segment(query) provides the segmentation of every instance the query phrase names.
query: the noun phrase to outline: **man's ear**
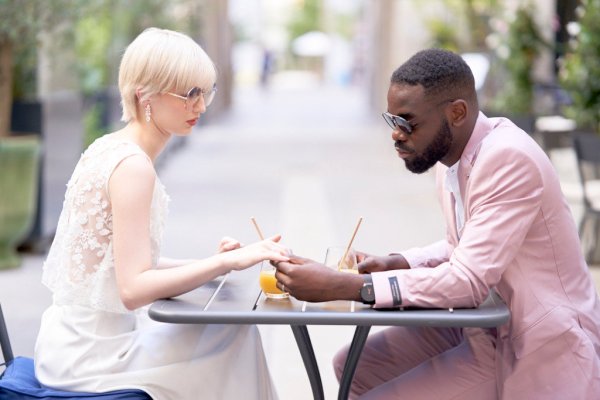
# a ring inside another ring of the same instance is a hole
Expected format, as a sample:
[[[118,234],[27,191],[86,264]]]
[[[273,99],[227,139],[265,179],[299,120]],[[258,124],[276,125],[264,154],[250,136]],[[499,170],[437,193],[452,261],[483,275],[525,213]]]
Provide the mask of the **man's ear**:
[[[466,101],[461,99],[457,99],[450,104],[447,110],[447,115],[450,125],[456,127],[460,127],[466,122],[467,118],[468,110],[468,106]]]

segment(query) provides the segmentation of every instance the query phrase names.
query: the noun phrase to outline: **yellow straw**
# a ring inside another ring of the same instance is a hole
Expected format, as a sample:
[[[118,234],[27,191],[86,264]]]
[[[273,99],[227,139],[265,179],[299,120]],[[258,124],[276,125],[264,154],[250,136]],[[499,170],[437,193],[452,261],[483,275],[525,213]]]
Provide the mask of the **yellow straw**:
[[[360,217],[355,228],[349,243],[343,255],[338,264],[338,271],[340,271],[343,262],[347,256],[348,253],[351,247],[356,235],[359,228],[364,217]]]
[[[251,220],[254,225],[257,232],[261,240],[264,240],[264,237],[256,221],[255,217],[251,217]]]

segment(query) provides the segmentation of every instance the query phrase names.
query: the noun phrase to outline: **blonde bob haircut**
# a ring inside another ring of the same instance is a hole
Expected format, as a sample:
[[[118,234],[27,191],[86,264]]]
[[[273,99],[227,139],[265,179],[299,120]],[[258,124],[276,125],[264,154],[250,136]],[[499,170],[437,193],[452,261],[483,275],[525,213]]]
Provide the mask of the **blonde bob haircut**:
[[[204,89],[208,94],[216,80],[216,69],[212,61],[202,48],[193,40],[185,34],[169,30],[154,28],[148,28],[136,37],[127,47],[122,58],[119,70],[119,89],[121,97],[122,113],[122,121],[127,122],[140,119],[137,105],[149,100],[152,95],[173,92],[177,94],[185,95],[189,89],[195,86]]]

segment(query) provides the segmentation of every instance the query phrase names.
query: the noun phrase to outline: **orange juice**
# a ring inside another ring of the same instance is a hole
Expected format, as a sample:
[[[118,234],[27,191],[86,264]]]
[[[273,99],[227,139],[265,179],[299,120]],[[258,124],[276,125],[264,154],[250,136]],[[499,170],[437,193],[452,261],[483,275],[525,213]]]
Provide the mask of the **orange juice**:
[[[360,272],[356,269],[353,269],[343,268],[338,271],[348,273],[354,274],[358,274]]]
[[[259,280],[260,286],[263,291],[268,298],[286,298],[289,296],[287,292],[282,292],[276,285],[277,281],[275,277],[275,269],[271,270],[264,270],[260,272]]]
[[[346,269],[351,270],[356,267],[357,263],[357,259],[355,251],[351,248],[346,251],[346,248],[341,246],[332,246],[327,249],[325,260],[325,265],[331,268],[338,270],[344,270]]]

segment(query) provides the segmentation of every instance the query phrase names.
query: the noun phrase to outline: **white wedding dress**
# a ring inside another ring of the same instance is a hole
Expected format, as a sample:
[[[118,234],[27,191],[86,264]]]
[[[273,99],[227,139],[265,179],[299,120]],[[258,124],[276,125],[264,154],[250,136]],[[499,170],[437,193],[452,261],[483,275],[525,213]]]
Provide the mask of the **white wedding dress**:
[[[55,238],[44,266],[42,282],[53,292],[53,304],[44,312],[35,350],[35,368],[37,377],[44,385],[62,390],[100,392],[122,389],[141,389],[157,400],[218,399],[252,399],[261,400],[277,398],[266,363],[258,330],[255,326],[163,324],[150,320],[145,309],[129,312],[121,302],[116,284],[112,246],[112,219],[111,204],[107,189],[110,176],[121,160],[133,155],[147,155],[135,144],[106,134],[89,147],[82,156],[69,182]],[[167,210],[168,197],[157,177],[151,208],[151,234],[153,267],[158,260],[162,232]]]

